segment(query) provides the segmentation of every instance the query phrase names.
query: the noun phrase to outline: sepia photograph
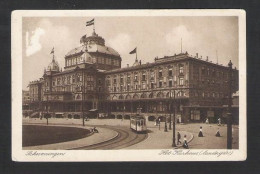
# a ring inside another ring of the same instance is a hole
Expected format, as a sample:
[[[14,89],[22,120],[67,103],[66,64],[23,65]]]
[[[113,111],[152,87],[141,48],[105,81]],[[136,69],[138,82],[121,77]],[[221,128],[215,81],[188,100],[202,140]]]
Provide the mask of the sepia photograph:
[[[93,10],[91,11],[15,11],[12,15],[12,122],[12,156],[15,161],[152,161],[207,161],[246,160],[246,78],[245,13],[240,10],[126,10],[117,11],[109,10]]]

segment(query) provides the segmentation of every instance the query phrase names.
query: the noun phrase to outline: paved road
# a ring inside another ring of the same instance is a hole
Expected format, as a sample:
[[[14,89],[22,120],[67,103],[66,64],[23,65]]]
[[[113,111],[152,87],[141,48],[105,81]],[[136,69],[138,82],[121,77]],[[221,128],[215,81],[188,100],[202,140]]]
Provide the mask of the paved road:
[[[73,150],[84,150],[95,150],[93,149],[100,150],[111,150],[122,149],[131,146],[140,142],[146,139],[147,138],[147,134],[138,134],[134,132],[130,129],[125,127],[104,126],[99,126],[95,125],[96,127],[100,127],[112,130],[117,132],[119,134],[116,137],[108,141],[103,142],[96,144],[88,146],[84,146],[79,148],[70,149]]]

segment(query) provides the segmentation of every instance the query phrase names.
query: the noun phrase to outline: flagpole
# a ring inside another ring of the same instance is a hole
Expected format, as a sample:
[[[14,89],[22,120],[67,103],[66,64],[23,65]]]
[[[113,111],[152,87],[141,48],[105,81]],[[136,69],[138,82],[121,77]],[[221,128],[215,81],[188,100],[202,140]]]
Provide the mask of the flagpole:
[[[137,57],[137,47],[136,50],[136,60],[138,60]]]

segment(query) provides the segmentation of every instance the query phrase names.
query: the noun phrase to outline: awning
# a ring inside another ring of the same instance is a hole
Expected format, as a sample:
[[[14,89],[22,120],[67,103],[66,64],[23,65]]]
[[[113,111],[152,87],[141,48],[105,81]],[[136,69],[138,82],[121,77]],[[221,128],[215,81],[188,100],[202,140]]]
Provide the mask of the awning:
[[[63,114],[65,113],[63,113],[57,112],[54,114],[60,114],[58,115]]]
[[[99,109],[90,109],[92,110],[88,110],[91,112],[97,111]]]

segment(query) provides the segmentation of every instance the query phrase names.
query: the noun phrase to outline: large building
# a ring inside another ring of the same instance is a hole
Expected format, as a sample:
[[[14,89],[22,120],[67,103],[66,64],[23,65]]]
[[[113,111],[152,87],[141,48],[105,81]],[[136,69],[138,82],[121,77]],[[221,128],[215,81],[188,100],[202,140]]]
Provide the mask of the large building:
[[[85,35],[80,40],[81,46],[70,51],[66,54],[64,72],[61,68],[53,55],[52,61],[44,72],[43,77],[36,81],[30,82],[29,86],[30,98],[30,108],[36,112],[51,113],[53,117],[82,118],[83,112],[90,116],[97,115],[112,118],[123,118],[127,119],[136,113],[139,107],[148,120],[152,121],[160,117],[163,120],[174,112],[179,120],[183,122],[194,121],[203,121],[207,116],[213,120],[224,115],[228,97],[229,67],[214,63],[207,59],[203,60],[197,55],[191,57],[187,52],[161,58],[155,57],[154,62],[142,64],[141,60],[136,59],[131,66],[121,68],[121,57],[115,50],[105,45],[105,40],[94,32],[89,38]],[[232,68],[232,92],[238,91],[238,70]]]

